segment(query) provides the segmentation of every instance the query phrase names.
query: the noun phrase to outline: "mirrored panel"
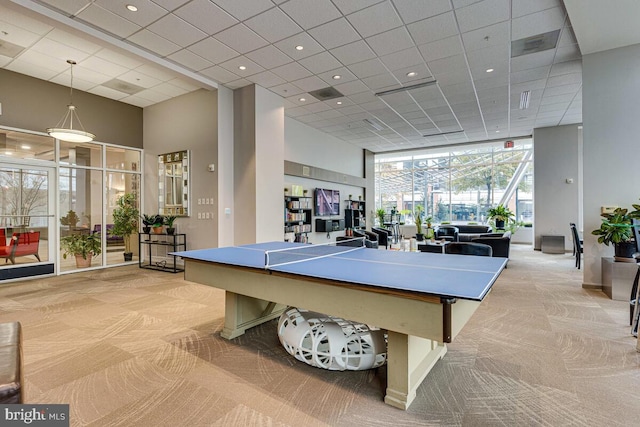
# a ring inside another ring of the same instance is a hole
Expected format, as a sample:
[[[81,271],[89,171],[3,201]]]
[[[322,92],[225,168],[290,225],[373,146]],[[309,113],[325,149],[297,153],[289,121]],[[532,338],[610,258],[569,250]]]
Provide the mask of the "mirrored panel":
[[[189,216],[189,204],[190,200],[189,191],[189,174],[190,170],[189,161],[189,150],[163,154],[158,156],[159,210],[160,215]]]

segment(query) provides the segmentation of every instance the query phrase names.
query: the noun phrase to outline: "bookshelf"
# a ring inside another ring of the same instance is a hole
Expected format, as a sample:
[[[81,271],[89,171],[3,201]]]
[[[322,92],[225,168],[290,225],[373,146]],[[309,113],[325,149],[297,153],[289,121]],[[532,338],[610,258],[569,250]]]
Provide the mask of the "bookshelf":
[[[366,226],[366,202],[361,200],[345,200],[345,227],[348,229],[364,229]]]
[[[312,232],[311,218],[312,220],[312,198],[303,196],[284,196],[284,230],[285,234],[292,234],[295,242],[307,242],[307,233]]]

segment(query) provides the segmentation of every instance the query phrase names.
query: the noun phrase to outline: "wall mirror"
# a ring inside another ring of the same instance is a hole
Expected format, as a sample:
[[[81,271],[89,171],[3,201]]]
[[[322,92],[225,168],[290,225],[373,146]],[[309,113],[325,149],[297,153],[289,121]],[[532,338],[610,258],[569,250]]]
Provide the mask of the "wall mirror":
[[[163,154],[158,156],[159,212],[162,215],[189,216],[189,205],[190,201],[189,190],[189,175],[190,171],[189,162],[189,150]]]

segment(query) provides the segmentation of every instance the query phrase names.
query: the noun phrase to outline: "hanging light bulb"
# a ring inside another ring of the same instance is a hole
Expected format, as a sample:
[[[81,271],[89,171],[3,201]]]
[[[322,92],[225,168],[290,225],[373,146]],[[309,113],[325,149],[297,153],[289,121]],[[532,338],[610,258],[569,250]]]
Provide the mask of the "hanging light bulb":
[[[91,142],[95,137],[95,135],[85,131],[79,118],[76,111],[76,108],[73,104],[73,66],[77,63],[73,60],[67,60],[67,63],[70,64],[71,81],[70,88],[70,102],[68,106],[68,110],[65,115],[55,127],[47,129],[47,133],[51,136],[57,139],[70,142]],[[74,116],[81,129],[73,129]],[[66,126],[68,121],[69,121],[68,128]]]

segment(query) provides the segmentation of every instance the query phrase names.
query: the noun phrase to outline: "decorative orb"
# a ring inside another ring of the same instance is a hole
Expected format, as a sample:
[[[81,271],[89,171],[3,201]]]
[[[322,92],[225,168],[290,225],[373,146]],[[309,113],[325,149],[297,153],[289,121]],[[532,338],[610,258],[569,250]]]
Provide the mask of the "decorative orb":
[[[278,337],[285,350],[299,360],[315,367],[331,370],[362,370],[374,368],[381,366],[386,362],[386,336],[384,331],[368,325],[294,307],[290,307],[281,315],[278,325]]]

